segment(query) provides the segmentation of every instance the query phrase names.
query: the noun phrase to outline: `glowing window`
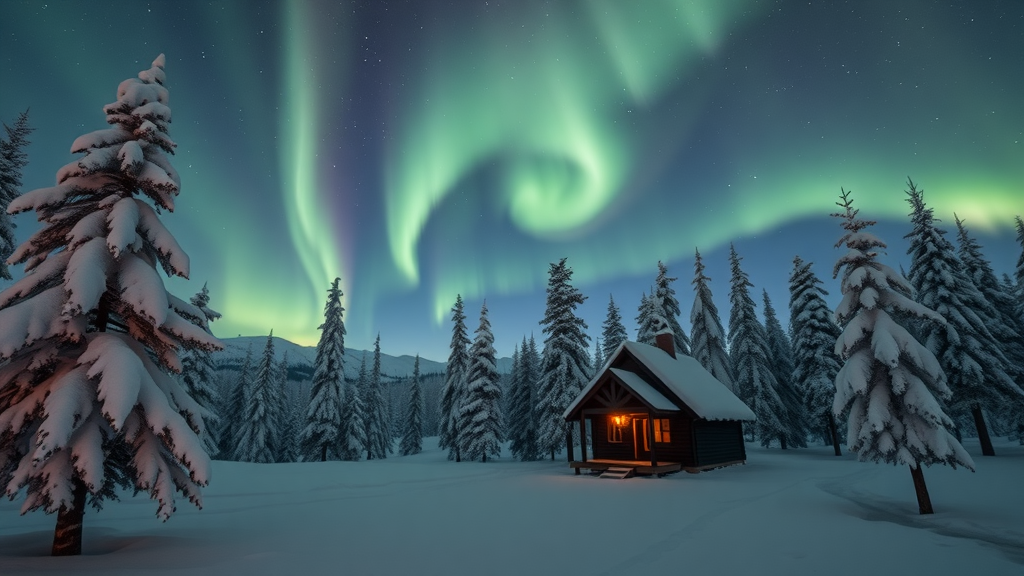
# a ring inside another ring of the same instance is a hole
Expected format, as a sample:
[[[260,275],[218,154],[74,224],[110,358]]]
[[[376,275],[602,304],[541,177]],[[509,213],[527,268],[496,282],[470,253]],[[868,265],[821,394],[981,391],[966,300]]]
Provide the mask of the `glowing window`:
[[[670,419],[656,419],[653,421],[654,425],[654,434],[655,442],[662,443],[671,443],[670,426]]]
[[[618,424],[620,423],[624,417],[612,417],[609,419],[608,432],[608,443],[622,443],[623,441],[622,426]]]

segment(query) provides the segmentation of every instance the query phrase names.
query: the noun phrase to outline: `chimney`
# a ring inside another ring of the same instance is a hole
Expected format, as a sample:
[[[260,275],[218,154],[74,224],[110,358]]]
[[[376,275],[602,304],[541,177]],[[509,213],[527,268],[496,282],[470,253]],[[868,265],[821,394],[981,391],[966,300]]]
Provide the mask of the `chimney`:
[[[658,332],[655,337],[656,346],[664,351],[673,358],[676,358],[676,355],[674,343],[674,338],[672,332],[667,330],[663,330]]]

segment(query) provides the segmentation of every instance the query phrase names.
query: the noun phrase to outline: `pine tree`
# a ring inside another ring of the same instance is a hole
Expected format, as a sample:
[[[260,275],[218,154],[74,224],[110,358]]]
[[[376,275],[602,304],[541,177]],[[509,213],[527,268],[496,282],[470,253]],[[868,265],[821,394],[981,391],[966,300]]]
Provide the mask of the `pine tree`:
[[[504,441],[502,413],[500,407],[502,393],[499,384],[499,376],[496,366],[496,352],[493,345],[494,339],[487,313],[486,302],[481,309],[480,323],[470,351],[470,369],[468,374],[466,391],[461,411],[460,422],[464,423],[461,435],[463,455],[470,460],[480,459],[485,463],[489,455],[495,457],[500,456],[500,443]]]
[[[283,353],[281,362],[275,366],[275,370],[273,378],[275,393],[273,397],[274,403],[274,411],[272,421],[276,427],[277,433],[277,442],[274,448],[275,462],[293,462],[297,460],[296,440],[299,440],[297,430],[298,422],[293,420],[290,405],[291,394],[289,390],[289,370],[288,355],[287,350]]]
[[[681,312],[678,300],[675,295],[675,291],[671,284],[678,279],[667,277],[667,268],[660,260],[658,264],[659,272],[656,278],[653,294],[661,304],[661,315],[667,322],[672,332],[677,354],[690,355],[690,342],[685,332],[678,321],[678,317]]]
[[[635,319],[637,326],[637,342],[654,346],[655,344],[655,330],[656,332],[655,319],[660,312],[656,310],[655,297],[652,290],[652,295],[643,294],[638,309],[638,313]]]
[[[341,460],[350,461],[358,461],[365,450],[367,444],[363,405],[359,385],[355,382],[346,382],[344,396],[342,400],[341,423],[339,455]],[[366,380],[365,354],[361,366],[359,384]]]
[[[586,333],[587,324],[575,314],[575,308],[587,299],[580,291],[571,285],[572,271],[564,258],[557,263],[550,264],[545,316],[541,323],[544,327],[542,331],[547,334],[541,358],[541,366],[537,397],[538,446],[541,451],[550,453],[552,461],[556,452],[567,443],[567,435],[573,430],[563,419],[562,414],[589,379],[589,337]]]
[[[14,233],[15,226],[7,212],[8,207],[20,193],[22,172],[27,163],[27,154],[24,149],[29,145],[28,136],[33,130],[28,123],[28,109],[19,115],[13,126],[4,125],[7,138],[0,138],[0,280],[12,280],[6,261],[13,254],[16,244]]]
[[[791,447],[807,447],[806,441],[808,433],[807,424],[807,416],[803,396],[794,381],[794,358],[790,340],[781,326],[766,290],[763,291],[765,329],[769,363],[777,385],[776,389],[785,409],[785,433],[787,442]]]
[[[935,226],[931,208],[924,206],[923,191],[917,190],[913,182],[908,180],[908,201],[911,205],[913,229],[906,237],[910,239],[911,266],[908,278],[916,293],[918,302],[946,319],[946,325],[925,324],[922,328],[923,341],[931,352],[937,357],[954,395],[947,407],[951,415],[962,424],[973,418],[984,455],[995,455],[982,410],[997,415],[1006,404],[1024,402],[1024,392],[1005,371],[1008,362],[988,328],[997,314],[963,270],[963,265],[956,257],[952,244],[942,236],[946,233]]]
[[[402,438],[400,445],[400,454],[404,456],[421,453],[422,449],[423,428],[422,423],[423,402],[420,381],[420,359],[418,354],[415,359],[412,380],[409,391],[409,398],[403,422],[404,424]]]
[[[848,410],[848,446],[860,459],[910,466],[921,514],[933,513],[921,466],[938,463],[975,469],[972,459],[948,431],[954,423],[943,411],[935,397],[947,399],[951,396],[943,370],[935,356],[917,341],[904,326],[912,319],[942,325],[946,323],[941,315],[909,298],[913,287],[891,268],[877,261],[878,250],[887,248],[880,239],[863,230],[876,222],[859,219],[848,192],[843,190],[837,204],[843,210],[832,215],[842,219],[843,234],[836,247],[846,246],[849,250],[835,264],[833,278],[842,271],[841,286],[843,297],[836,311],[836,317],[843,329],[835,350],[845,361],[837,377],[833,413],[838,416]]]
[[[983,297],[993,308],[994,317],[986,319],[986,324],[992,335],[996,344],[1007,360],[1006,370],[1018,387],[1024,387],[1024,325],[1016,315],[1016,301],[1012,292],[1007,292],[1004,286],[997,278],[989,262],[983,255],[979,243],[970,234],[962,220],[955,216],[958,233],[959,250],[958,255],[964,270]],[[1024,402],[1005,403],[999,415],[1006,425],[1016,426],[1017,421],[1024,425]]]
[[[445,382],[442,390],[439,420],[439,448],[448,450],[448,460],[461,461],[461,446],[459,417],[469,365],[468,350],[470,344],[465,323],[464,305],[461,295],[457,295],[456,301],[452,309],[453,332],[450,347],[450,355],[445,370]]]
[[[387,407],[384,397],[384,386],[382,380],[381,367],[380,337],[378,333],[375,344],[372,370],[365,388],[366,392],[363,403],[366,432],[367,460],[378,459],[384,459],[392,450],[392,438]]]
[[[86,154],[58,170],[56,186],[35,190],[14,199],[7,210],[13,214],[34,210],[41,227],[9,258],[9,264],[24,264],[25,276],[0,294],[0,483],[12,499],[24,493],[23,512],[39,509],[58,514],[52,552],[55,556],[81,554],[81,529],[87,495],[91,494],[95,503],[114,494],[114,484],[127,480],[158,502],[157,516],[166,520],[174,510],[176,490],[198,506],[210,475],[210,461],[202,446],[202,409],[170,374],[182,371],[179,351],[200,348],[212,351],[221,347],[218,340],[188,320],[202,317],[202,311],[166,292],[157,264],[169,275],[189,276],[188,258],[157,216],[157,209],[173,211],[181,183],[168,158],[175,146],[167,134],[170,118],[162,54],[136,78],[120,83],[116,102],[103,107],[111,127],[78,137],[71,152]]]
[[[1020,246],[1021,250],[1015,269],[1015,280],[1018,318],[1021,324],[1024,324],[1024,220],[1019,216],[1015,216],[1015,222],[1017,234],[1016,240]]]
[[[735,393],[736,389],[731,370],[729,356],[725,350],[726,337],[708,284],[711,279],[704,275],[704,267],[699,251],[695,252],[695,277],[693,281],[696,294],[691,314],[691,344],[692,356],[717,379]]]
[[[602,325],[603,356],[606,360],[614,353],[620,344],[628,339],[628,334],[623,324],[620,312],[614,301],[613,297],[610,294],[606,318]]]
[[[777,439],[783,449],[787,448],[788,431],[787,424],[788,416],[782,400],[777,391],[778,386],[769,360],[769,352],[765,330],[756,317],[755,304],[749,295],[748,288],[752,285],[740,266],[741,259],[731,244],[730,249],[731,277],[729,332],[730,355],[732,370],[740,397],[753,411],[756,416],[754,434],[765,448]]]
[[[314,362],[314,375],[301,438],[301,453],[304,461],[324,461],[341,459],[342,439],[342,402],[344,382],[344,337],[346,333],[343,316],[345,308],[341,304],[342,291],[339,286],[341,278],[335,278],[329,290],[324,312],[324,322],[320,326],[321,333]]]
[[[216,370],[211,352],[203,349],[193,349],[182,353],[182,382],[186,391],[204,410],[202,416],[204,420],[204,433],[201,437],[205,451],[212,456],[218,454],[220,420],[218,412],[217,397],[214,386]],[[205,283],[203,289],[191,298],[190,303],[202,312],[201,318],[189,318],[193,323],[209,332],[209,323],[220,318],[221,314],[209,308],[209,292]]]
[[[794,361],[793,381],[797,389],[802,391],[806,412],[812,430],[817,429],[824,443],[832,442],[836,456],[841,455],[840,439],[832,409],[832,403],[835,396],[835,380],[840,368],[840,361],[834,350],[840,331],[823,297],[827,292],[818,285],[822,283],[811,270],[811,263],[805,263],[798,257],[794,257],[794,270],[790,277],[790,328]]]
[[[245,395],[246,403],[238,433],[238,442],[235,448],[235,459],[242,462],[271,463],[276,460],[276,450],[278,443],[278,419],[275,414],[277,402],[277,371],[274,362],[274,347],[272,330],[253,378]]]
[[[535,411],[538,355],[532,335],[528,345],[525,336],[518,350],[518,358],[514,358],[511,384],[509,392],[508,438],[510,442],[510,450],[513,457],[522,461],[532,461],[541,458],[537,442],[536,417]]]
[[[595,377],[603,365],[605,361],[602,351],[601,339],[598,336],[595,340],[595,345],[594,356],[592,366],[591,378]]]
[[[240,432],[247,404],[247,394],[252,379],[253,361],[253,350],[250,342],[241,365],[238,377],[233,387],[221,396],[227,403],[221,411],[223,427],[221,431],[222,453],[225,457],[234,458],[235,450],[240,441]]]

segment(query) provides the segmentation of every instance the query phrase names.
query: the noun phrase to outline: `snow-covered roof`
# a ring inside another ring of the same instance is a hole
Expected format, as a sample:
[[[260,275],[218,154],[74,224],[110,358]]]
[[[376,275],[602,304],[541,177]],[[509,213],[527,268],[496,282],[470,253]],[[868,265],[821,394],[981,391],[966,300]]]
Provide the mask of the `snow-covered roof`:
[[[676,359],[657,347],[625,340],[611,356],[604,369],[588,383],[563,413],[563,417],[567,418],[599,382],[606,369],[611,371],[653,407],[660,410],[645,394],[648,390],[672,405],[671,410],[677,410],[675,405],[637,375],[617,368],[609,368],[621,354],[627,352],[648,369],[681,401],[694,411],[698,417],[710,420],[733,420],[752,421],[756,419],[754,413],[739,398],[692,357],[680,354]]]
[[[610,368],[611,372],[621,380],[623,384],[631,390],[636,395],[656,410],[671,411],[678,411],[679,409],[674,403],[652,387],[635,373],[616,368]]]

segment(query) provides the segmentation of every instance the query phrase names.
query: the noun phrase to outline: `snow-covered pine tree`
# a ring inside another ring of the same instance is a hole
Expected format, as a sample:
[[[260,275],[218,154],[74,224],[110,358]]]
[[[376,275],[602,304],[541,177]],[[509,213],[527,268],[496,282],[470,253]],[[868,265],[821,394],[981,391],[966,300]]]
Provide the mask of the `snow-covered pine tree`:
[[[375,343],[372,369],[366,388],[367,392],[364,403],[364,416],[366,420],[367,440],[367,460],[386,458],[388,454],[392,452],[392,438],[387,406],[384,396],[384,385],[382,381],[381,367],[380,337],[378,333]]]
[[[0,294],[0,482],[11,499],[24,492],[23,512],[41,508],[57,515],[53,555],[80,555],[82,522],[87,495],[95,502],[114,493],[112,484],[125,479],[158,502],[157,516],[166,520],[174,510],[176,490],[200,506],[200,489],[210,478],[210,461],[202,446],[202,409],[170,374],[181,372],[180,352],[195,348],[220,349],[219,341],[192,321],[202,322],[202,311],[168,293],[156,266],[169,275],[188,277],[189,259],[157,216],[157,209],[173,211],[181,183],[168,158],[175,146],[168,136],[170,117],[164,69],[163,54],[135,78],[120,83],[116,102],[103,107],[111,127],[78,137],[71,147],[72,153],[86,154],[58,170],[56,186],[35,190],[14,199],[7,210],[13,214],[34,210],[41,227],[8,259],[10,264],[25,263],[25,276]]]
[[[601,368],[605,361],[605,357],[603,356],[601,338],[596,336],[595,341],[595,348],[591,376],[593,378]]]
[[[182,353],[182,373],[181,378],[187,393],[203,408],[204,432],[201,438],[205,450],[211,457],[218,454],[220,422],[215,384],[216,370],[211,351],[196,348]],[[209,323],[221,318],[221,314],[209,308],[209,291],[205,283],[202,290],[191,298],[190,303],[203,313],[199,326],[209,331]]]
[[[420,359],[418,353],[414,362],[413,374],[409,389],[409,397],[403,421],[403,431],[400,446],[400,454],[404,456],[421,453],[422,449],[423,429],[422,420],[423,404],[420,380]]]
[[[638,313],[635,319],[637,326],[637,342],[654,346],[655,344],[655,332],[657,328],[655,325],[655,318],[661,312],[655,309],[655,301],[652,289],[652,294],[643,293],[638,308]]]
[[[4,125],[7,138],[0,138],[0,280],[12,280],[6,260],[14,253],[16,242],[14,234],[15,225],[7,212],[9,205],[20,193],[22,172],[27,163],[27,154],[24,149],[29,145],[28,136],[33,130],[28,123],[28,109],[19,115],[13,126]]]
[[[345,392],[342,401],[339,455],[341,460],[350,461],[358,461],[365,450],[367,444],[363,405],[361,395],[361,387],[357,382],[364,382],[366,375],[364,355],[360,371],[360,380],[353,382],[345,382]]]
[[[622,322],[622,318],[619,310],[610,293],[606,318],[602,325],[602,334],[601,339],[603,343],[603,357],[606,359],[611,356],[622,342],[628,340],[628,334]]]
[[[463,424],[461,439],[463,443],[462,454],[469,460],[479,459],[485,463],[489,455],[495,457],[500,456],[500,443],[504,441],[504,425],[500,406],[502,393],[499,383],[499,376],[496,366],[496,352],[493,345],[494,339],[485,302],[482,306],[479,326],[470,351],[470,369],[468,374],[466,391],[462,406],[460,420]]]
[[[946,321],[934,311],[910,299],[912,288],[904,278],[890,267],[877,261],[878,251],[887,247],[877,236],[863,230],[876,222],[859,219],[849,192],[842,190],[838,204],[842,210],[831,215],[842,219],[841,227],[846,231],[835,246],[849,249],[835,264],[833,278],[842,271],[841,285],[842,299],[836,310],[836,318],[843,328],[834,348],[845,361],[837,376],[833,412],[837,416],[848,410],[848,448],[857,453],[860,460],[909,465],[912,474],[921,514],[933,513],[921,466],[937,463],[974,469],[974,462],[949,431],[954,423],[943,411],[935,397],[947,399],[951,396],[943,370],[935,356],[903,326],[913,319],[943,325]]]
[[[278,380],[277,367],[274,362],[274,353],[273,332],[271,331],[259,363],[257,364],[255,376],[251,381],[245,394],[246,403],[238,431],[238,442],[235,448],[235,460],[244,462],[267,463],[275,462],[279,431],[278,427],[279,419],[276,413],[277,404]]]
[[[779,322],[766,290],[763,290],[765,332],[769,363],[777,385],[776,389],[784,405],[786,417],[785,423],[787,443],[791,446],[803,448],[807,446],[806,442],[808,433],[806,412],[803,395],[794,380],[794,359],[790,340]]]
[[[321,333],[314,362],[314,372],[301,440],[301,453],[304,461],[324,461],[341,459],[342,439],[342,402],[344,382],[344,338],[346,331],[343,318],[344,308],[341,303],[342,291],[339,286],[341,278],[335,278],[330,287],[324,311],[324,321],[320,326]]]
[[[441,394],[441,403],[439,417],[439,448],[448,450],[448,460],[461,461],[461,450],[459,417],[469,365],[468,351],[470,343],[465,322],[464,306],[461,295],[457,295],[456,301],[452,309],[452,317],[453,327],[449,358],[445,370],[445,379]]]
[[[995,455],[985,421],[984,411],[998,415],[1005,405],[1024,402],[1024,392],[1005,371],[1008,363],[988,327],[998,315],[964,271],[951,243],[943,237],[945,232],[935,226],[932,210],[924,205],[923,193],[908,179],[908,201],[912,208],[913,230],[905,236],[910,240],[911,265],[908,277],[920,304],[934,311],[946,320],[946,325],[925,324],[920,328],[924,343],[939,360],[953,394],[946,408],[960,426],[973,419],[984,455]]]
[[[509,395],[508,438],[510,442],[510,450],[513,457],[522,461],[531,461],[539,459],[540,455],[537,443],[536,416],[535,412],[538,356],[535,342],[532,337],[528,345],[525,335],[518,351],[518,357],[514,364]]]
[[[658,265],[659,272],[656,278],[653,294],[661,304],[661,312],[673,334],[676,352],[680,354],[690,355],[690,342],[688,336],[679,323],[678,317],[681,312],[674,288],[670,285],[678,279],[667,276],[667,267],[659,260]]]
[[[293,462],[297,460],[297,452],[296,446],[300,430],[298,422],[292,419],[291,404],[292,393],[289,389],[289,366],[287,349],[282,356],[281,362],[276,365],[274,374],[275,392],[274,398],[276,406],[274,410],[275,422],[277,430],[277,443],[275,447],[275,462]]]
[[[756,317],[755,304],[749,295],[748,287],[752,286],[746,274],[740,267],[740,258],[732,245],[730,245],[731,275],[729,333],[730,359],[739,397],[752,409],[756,417],[754,425],[754,436],[766,447],[777,440],[783,449],[787,448],[789,434],[786,409],[777,391],[777,385],[769,359],[769,352],[765,330]]]
[[[247,395],[252,379],[252,372],[254,368],[252,345],[250,341],[240,368],[237,380],[231,389],[222,393],[222,398],[226,404],[220,411],[222,427],[221,431],[222,455],[226,458],[234,459],[235,450],[240,440],[240,432],[247,404]]]
[[[729,356],[725,349],[726,339],[717,308],[714,303],[709,285],[710,279],[704,275],[704,267],[699,251],[695,251],[695,277],[693,281],[696,293],[691,314],[691,344],[692,356],[707,370],[735,394],[736,388],[731,370]]]
[[[819,286],[823,282],[812,272],[810,262],[805,263],[797,255],[794,259],[794,268],[790,278],[790,325],[794,362],[793,380],[798,390],[802,391],[810,429],[818,432],[824,444],[832,443],[837,456],[841,455],[840,440],[832,407],[835,394],[835,378],[840,368],[840,361],[834,350],[840,331],[823,297],[827,292]]]
[[[1015,269],[1015,279],[1017,306],[1017,310],[1019,321],[1024,325],[1024,220],[1019,216],[1015,216],[1015,223],[1017,234],[1016,240],[1021,249]]]
[[[987,302],[991,304],[996,317],[987,319],[986,323],[996,343],[1008,361],[1006,368],[1007,372],[1019,387],[1024,386],[1024,322],[1021,322],[1016,313],[1016,301],[1012,292],[1007,292],[993,271],[990,263],[982,253],[980,244],[970,234],[963,221],[954,215],[958,231],[959,257],[965,271]],[[1003,421],[1003,429],[1008,426],[1015,428],[1018,422],[1024,426],[1024,402],[1006,404],[997,416]]]
[[[586,297],[571,284],[573,270],[566,265],[566,259],[562,258],[559,262],[550,264],[545,316],[541,323],[544,327],[542,331],[547,334],[541,358],[541,365],[537,395],[538,446],[540,451],[550,453],[552,461],[556,452],[566,445],[572,429],[563,419],[562,414],[589,379],[589,337],[586,333],[587,323],[575,314],[576,307],[584,302]]]

